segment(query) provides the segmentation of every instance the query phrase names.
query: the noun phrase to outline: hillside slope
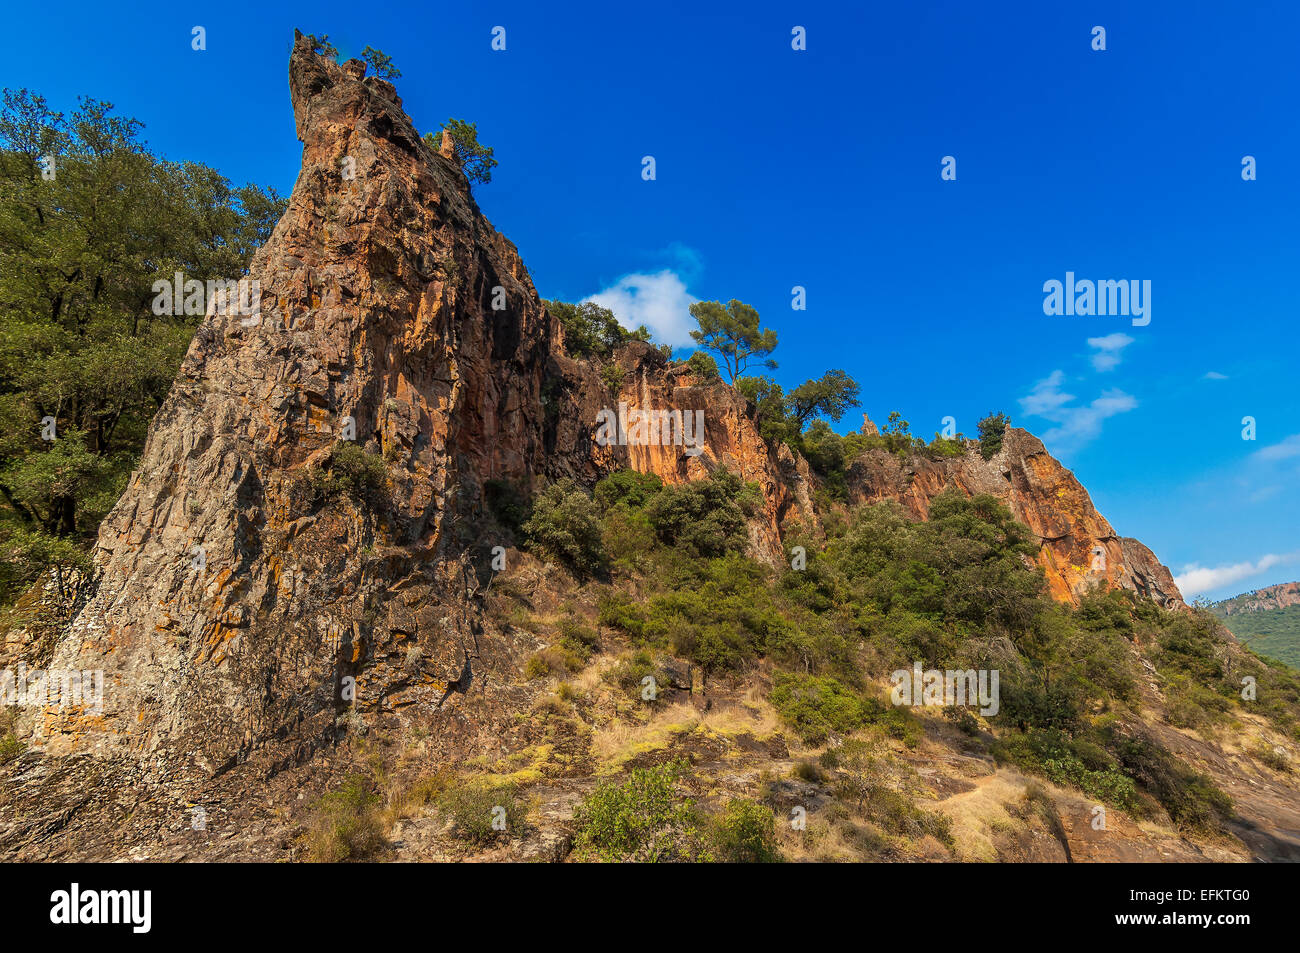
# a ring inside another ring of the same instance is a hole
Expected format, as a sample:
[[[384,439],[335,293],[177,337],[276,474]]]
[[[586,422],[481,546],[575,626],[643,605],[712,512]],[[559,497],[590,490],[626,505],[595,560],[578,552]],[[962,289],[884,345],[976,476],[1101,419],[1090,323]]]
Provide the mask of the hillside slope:
[[[1241,642],[1260,654],[1283,662],[1295,669],[1300,669],[1300,581],[1269,586],[1214,603],[1209,608]]]

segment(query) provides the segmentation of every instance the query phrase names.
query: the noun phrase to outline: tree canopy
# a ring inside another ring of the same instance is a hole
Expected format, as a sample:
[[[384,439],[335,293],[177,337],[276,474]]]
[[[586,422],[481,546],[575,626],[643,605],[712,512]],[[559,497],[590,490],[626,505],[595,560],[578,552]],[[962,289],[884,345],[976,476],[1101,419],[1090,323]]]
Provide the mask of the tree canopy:
[[[153,312],[153,283],[181,271],[186,279],[230,281],[244,276],[253,252],[267,239],[287,204],[272,190],[250,185],[235,188],[217,171],[197,163],[171,163],[152,154],[140,138],[141,122],[115,114],[111,104],[85,97],[70,116],[51,109],[44,98],[25,90],[5,90],[0,108],[0,440],[0,560],[18,583],[34,565],[67,552],[42,537],[78,538],[90,534],[117,497],[142,448],[148,425],[169,389],[198,319]]]
[[[499,164],[493,156],[494,150],[478,142],[477,124],[454,118],[449,118],[436,133],[425,133],[424,140],[435,151],[440,150],[443,131],[449,132],[452,141],[455,159],[471,182],[486,183],[491,181],[492,169]]]
[[[756,309],[733,298],[725,306],[719,301],[696,302],[688,309],[698,324],[698,329],[690,332],[692,339],[700,346],[717,354],[722,360],[730,382],[734,384],[747,368],[751,361],[759,361],[764,368],[774,370],[778,365],[768,357],[777,345],[777,333],[771,329],[760,329],[760,317]]]

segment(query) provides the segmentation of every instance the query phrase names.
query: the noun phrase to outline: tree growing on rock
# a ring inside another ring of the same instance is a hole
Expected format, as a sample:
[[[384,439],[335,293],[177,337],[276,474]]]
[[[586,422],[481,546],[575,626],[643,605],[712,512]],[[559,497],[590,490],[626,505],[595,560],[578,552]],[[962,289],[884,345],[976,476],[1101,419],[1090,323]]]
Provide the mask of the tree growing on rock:
[[[765,369],[772,370],[777,367],[776,362],[767,357],[777,346],[777,333],[771,329],[760,329],[760,314],[751,306],[732,298],[725,306],[720,301],[700,302],[691,305],[689,311],[700,327],[689,334],[698,345],[721,356],[730,381],[733,385],[752,361],[758,360]]]
[[[477,138],[477,124],[454,118],[450,118],[436,133],[426,133],[423,140],[435,151],[440,150],[444,131],[450,135],[454,157],[471,182],[487,183],[491,181],[492,169],[499,164],[493,156],[494,150],[481,144]]]
[[[367,45],[362,54],[362,58],[368,65],[376,77],[390,81],[401,77],[402,73],[393,63],[392,58],[381,51]]]

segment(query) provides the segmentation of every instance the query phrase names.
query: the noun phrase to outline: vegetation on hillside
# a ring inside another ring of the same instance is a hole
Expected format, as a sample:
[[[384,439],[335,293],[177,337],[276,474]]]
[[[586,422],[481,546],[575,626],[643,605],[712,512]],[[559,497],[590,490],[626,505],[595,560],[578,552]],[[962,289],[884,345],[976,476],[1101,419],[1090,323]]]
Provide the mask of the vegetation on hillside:
[[[1073,609],[1050,600],[1041,571],[1027,560],[1037,549],[1031,534],[993,497],[943,493],[934,499],[928,522],[913,522],[893,502],[859,507],[818,552],[810,549],[806,569],[775,572],[745,556],[744,512],[751,489],[722,470],[700,483],[662,487],[654,477],[624,471],[601,480],[570,526],[565,510],[549,509],[550,533],[566,531],[589,542],[589,557],[609,568],[597,621],[645,651],[644,673],[653,673],[657,656],[686,658],[711,680],[747,677],[760,668],[771,671],[770,702],[795,735],[814,745],[833,745],[862,734],[917,744],[925,731],[914,710],[892,705],[881,688],[890,672],[911,667],[1000,671],[1000,711],[986,718],[968,710],[949,714],[995,758],[1141,817],[1163,814],[1184,830],[1214,831],[1231,815],[1231,801],[1209,780],[1169,752],[1145,723],[1139,687],[1148,677],[1133,650],[1137,647],[1154,662],[1156,682],[1169,699],[1169,719],[1177,725],[1210,731],[1254,711],[1288,737],[1297,737],[1300,678],[1241,652],[1234,657],[1211,615],[1166,611],[1127,592],[1095,593]],[[1243,699],[1240,679],[1248,674],[1258,682],[1258,700]]]
[[[1300,604],[1277,608],[1264,609],[1228,614],[1217,607],[1211,607],[1211,611],[1228,627],[1239,640],[1260,655],[1279,661],[1300,671]]]
[[[287,204],[272,190],[250,185],[235,187],[215,170],[194,162],[169,162],[152,153],[140,136],[142,124],[115,113],[112,104],[84,97],[71,115],[56,111],[40,96],[25,89],[4,91],[0,119],[0,349],[0,606],[9,603],[42,572],[82,566],[86,546],[137,462],[150,421],[163,402],[202,313],[156,313],[154,283],[159,280],[234,281],[245,275],[252,254],[268,237]]]

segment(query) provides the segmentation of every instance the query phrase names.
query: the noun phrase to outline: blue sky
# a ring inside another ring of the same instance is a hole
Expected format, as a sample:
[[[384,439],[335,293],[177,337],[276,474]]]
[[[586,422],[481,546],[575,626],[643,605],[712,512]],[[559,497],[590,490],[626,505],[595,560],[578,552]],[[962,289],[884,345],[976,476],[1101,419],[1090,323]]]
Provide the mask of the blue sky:
[[[421,131],[452,116],[474,120],[500,162],[493,182],[476,190],[484,213],[517,244],[543,297],[621,301],[626,318],[652,318],[663,337],[683,334],[688,300],[741,298],[780,334],[778,379],[789,386],[840,366],[862,383],[864,407],[878,422],[896,408],[927,438],[949,414],[968,435],[984,412],[998,408],[1038,435],[1076,473],[1119,533],[1140,538],[1197,592],[1217,597],[1300,576],[1300,398],[1297,393],[1300,143],[1295,38],[1300,32],[1300,4],[931,2],[843,7],[814,3],[567,5],[558,13],[539,4],[135,3],[130,15],[74,0],[12,7],[0,38],[0,82],[35,89],[63,109],[88,93],[143,121],[150,146],[169,158],[202,160],[232,178],[291,190],[300,159],[285,79],[292,29],[328,34],[346,57],[371,44],[394,57],[404,104]],[[1081,278],[1151,280],[1151,323],[1137,328],[1125,316],[1045,316],[1043,284],[1070,271]],[[192,26],[207,28],[207,51],[191,50]],[[807,311],[791,310],[792,286],[807,288]],[[956,181],[940,180],[941,157],[956,157]],[[506,52],[490,49],[492,27],[506,27]],[[1242,181],[1244,155],[1257,158],[1258,180]],[[791,50],[793,26],[807,28],[807,50]],[[655,156],[657,180],[642,181],[642,156]],[[1106,27],[1106,51],[1090,48],[1095,25]],[[1244,416],[1256,418],[1256,440],[1242,440]]]

